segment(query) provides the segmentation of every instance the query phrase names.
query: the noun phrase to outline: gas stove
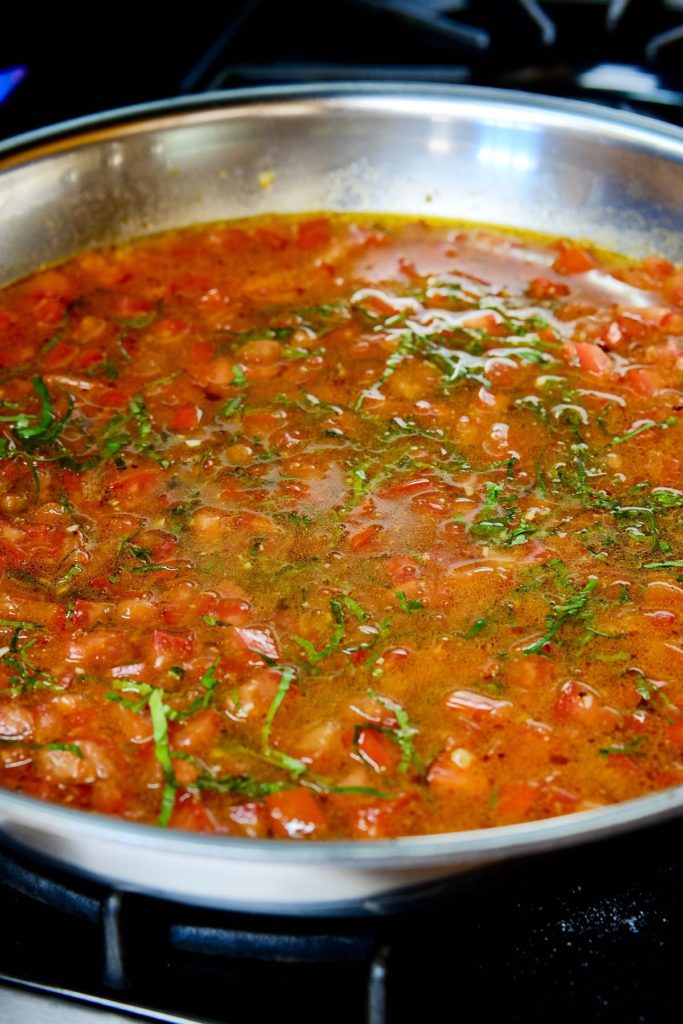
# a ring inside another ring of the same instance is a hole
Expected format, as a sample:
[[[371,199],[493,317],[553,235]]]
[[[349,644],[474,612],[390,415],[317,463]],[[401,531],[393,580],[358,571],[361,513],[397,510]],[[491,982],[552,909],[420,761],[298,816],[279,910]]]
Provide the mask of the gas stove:
[[[236,0],[220,9],[200,4],[193,19],[160,19],[158,13],[126,5],[104,32],[80,31],[66,23],[59,7],[42,12],[37,36],[34,11],[13,10],[12,27],[0,40],[0,64],[8,77],[0,83],[0,103],[7,92],[0,114],[0,134],[7,135],[69,118],[138,102],[249,85],[350,80],[462,83],[519,89],[604,103],[683,124],[683,0],[364,0],[290,0]]]
[[[38,1021],[48,1024],[109,1024],[131,1018],[169,1022],[235,1024],[273,1019],[285,1024],[313,1024],[323,1017],[328,1024],[400,1024],[452,1012],[491,1021],[505,1007],[506,1020],[528,1024],[547,1021],[648,1022],[669,1020],[678,998],[678,963],[683,935],[683,858],[677,855],[683,836],[683,823],[674,822],[599,844],[487,869],[462,877],[392,916],[340,919],[264,917],[189,907],[115,890],[68,875],[5,846],[0,857],[0,912],[6,928],[0,957],[0,1016],[3,1020]]]
[[[673,822],[598,844],[461,876],[425,901],[411,902],[392,915],[347,919],[268,918],[188,907],[116,890],[62,872],[7,844],[0,851],[0,913],[5,924],[0,953],[0,1020],[110,1024],[129,1019],[237,1024],[248,1021],[402,1022],[458,1013],[491,1020],[503,1006],[508,1021],[669,1021],[678,1002],[678,963],[683,932],[683,823]],[[96,41],[66,25],[62,9],[41,12],[40,36],[35,33],[36,11],[16,12],[0,43],[0,137],[129,103],[252,85],[323,81],[394,81],[490,85],[600,102],[683,125],[683,0],[353,0],[281,3],[276,0],[236,0],[223,11],[195,9],[195,18],[159,21],[158,11],[120,10]]]

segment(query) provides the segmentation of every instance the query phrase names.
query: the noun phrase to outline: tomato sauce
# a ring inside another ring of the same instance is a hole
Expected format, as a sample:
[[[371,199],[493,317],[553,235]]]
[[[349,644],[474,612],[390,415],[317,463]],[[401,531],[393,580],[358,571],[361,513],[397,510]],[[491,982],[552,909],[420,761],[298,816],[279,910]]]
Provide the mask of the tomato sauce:
[[[602,806],[683,782],[683,272],[661,258],[633,261],[570,242],[472,226],[385,217],[316,214],[201,226],[79,256],[0,291],[0,784],[40,799],[162,826],[258,838],[377,838],[508,824]]]

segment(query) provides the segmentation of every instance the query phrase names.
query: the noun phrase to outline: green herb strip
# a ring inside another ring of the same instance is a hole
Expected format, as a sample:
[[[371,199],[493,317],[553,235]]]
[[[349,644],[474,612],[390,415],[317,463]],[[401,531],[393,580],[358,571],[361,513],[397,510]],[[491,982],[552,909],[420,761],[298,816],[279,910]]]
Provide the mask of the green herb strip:
[[[113,700],[136,712],[141,712],[146,706],[150,713],[156,758],[163,772],[164,778],[160,810],[157,825],[164,827],[168,825],[174,808],[177,785],[168,738],[168,720],[173,717],[172,711],[165,703],[165,691],[159,687],[153,687],[148,684],[129,679],[123,679],[112,682],[117,692],[110,692],[105,695],[107,699]],[[139,701],[132,701],[122,695],[129,693],[139,697]]]
[[[394,728],[383,727],[380,729],[395,740],[401,752],[401,759],[396,770],[404,774],[412,766],[420,773],[424,771],[424,764],[417,754],[414,748],[414,737],[418,734],[419,730],[411,724],[408,714],[402,706],[389,698],[377,694],[369,687],[368,694],[395,715],[397,724]]]
[[[272,747],[270,741],[271,731],[274,719],[292,684],[296,677],[296,671],[290,666],[286,666],[280,670],[280,678],[276,692],[267,713],[262,729],[262,746],[264,755],[275,764],[296,776],[305,772],[307,767],[303,762],[284,753]]]
[[[409,599],[404,591],[396,591],[396,597],[399,605],[404,612],[414,612],[425,608],[425,605],[420,601],[416,599]]]
[[[598,584],[597,578],[591,578],[582,589],[564,604],[555,605],[553,612],[546,618],[546,633],[538,640],[523,649],[523,653],[528,654],[538,653],[553,640],[558,631],[567,623],[588,617],[590,596]]]
[[[312,642],[307,639],[296,635],[292,635],[292,640],[303,650],[310,664],[314,665],[333,654],[340,646],[345,634],[345,621],[342,607],[339,601],[333,598],[330,602],[330,608],[335,622],[335,626],[332,636],[322,649],[318,650]]]

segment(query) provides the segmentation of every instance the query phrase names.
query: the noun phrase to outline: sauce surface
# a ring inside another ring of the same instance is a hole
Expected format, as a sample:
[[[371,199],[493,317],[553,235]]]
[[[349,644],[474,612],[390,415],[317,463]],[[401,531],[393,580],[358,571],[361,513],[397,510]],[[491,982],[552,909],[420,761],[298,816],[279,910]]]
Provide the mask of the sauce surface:
[[[254,837],[373,838],[494,826],[591,808],[683,783],[683,272],[655,256],[638,263],[569,242],[455,224],[363,216],[317,215],[202,226],[80,256],[0,291],[0,784],[38,798],[163,826]]]

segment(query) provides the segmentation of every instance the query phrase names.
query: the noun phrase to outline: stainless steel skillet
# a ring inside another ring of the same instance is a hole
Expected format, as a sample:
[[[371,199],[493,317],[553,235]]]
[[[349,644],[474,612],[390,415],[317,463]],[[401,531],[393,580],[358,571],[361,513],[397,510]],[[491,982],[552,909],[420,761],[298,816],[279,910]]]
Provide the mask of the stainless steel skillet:
[[[503,224],[592,240],[602,246],[639,255],[654,251],[683,261],[683,131],[650,120],[590,106],[492,90],[353,85],[241,91],[129,109],[34,133],[0,145],[0,283],[90,246],[185,224],[261,213],[334,209],[423,214]],[[678,813],[683,804],[683,786],[595,811],[515,826],[460,833],[373,842],[298,843],[217,838],[146,827],[50,805],[0,790],[0,829],[13,840],[80,871],[131,888],[210,906],[305,914],[381,910],[406,887],[424,885],[486,863],[599,838]]]

